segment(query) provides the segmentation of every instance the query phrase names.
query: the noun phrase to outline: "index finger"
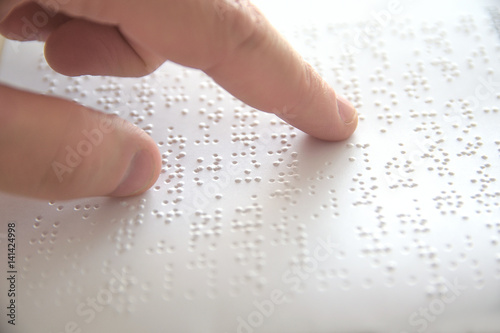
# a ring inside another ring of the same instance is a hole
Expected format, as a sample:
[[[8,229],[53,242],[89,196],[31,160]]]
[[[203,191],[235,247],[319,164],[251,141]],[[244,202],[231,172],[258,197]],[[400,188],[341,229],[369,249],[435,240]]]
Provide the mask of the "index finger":
[[[61,11],[65,14],[101,24],[117,26],[126,41],[147,64],[152,55],[184,65],[201,69],[234,96],[251,106],[264,111],[274,113],[292,125],[316,137],[327,140],[341,140],[350,136],[357,126],[357,114],[353,106],[343,99],[337,97],[334,90],[313,70],[270,24],[256,7],[246,0],[128,0],[125,5],[122,0],[35,0],[41,5],[52,4],[50,9]]]
[[[248,3],[244,11],[230,11],[231,15],[247,15],[249,18],[247,22],[248,36],[235,44],[229,53],[218,62],[204,71],[236,96],[250,105],[265,111],[274,113],[292,125],[316,137],[327,140],[340,140],[345,139],[351,135],[357,126],[357,114],[353,106],[343,98],[337,98],[335,92],[317,73],[284,39],[269,23],[256,8]]]

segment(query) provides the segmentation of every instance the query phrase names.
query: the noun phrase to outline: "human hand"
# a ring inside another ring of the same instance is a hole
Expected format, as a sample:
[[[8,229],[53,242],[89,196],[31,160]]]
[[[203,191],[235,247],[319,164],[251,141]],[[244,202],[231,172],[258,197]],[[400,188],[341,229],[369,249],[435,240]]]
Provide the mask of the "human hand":
[[[141,76],[149,74],[167,60],[202,70],[234,96],[251,106],[267,112],[272,112],[294,126],[320,139],[333,141],[347,139],[357,127],[357,113],[347,101],[336,97],[334,90],[297,54],[252,4],[245,0],[132,0],[125,3],[121,0],[3,0],[0,5],[0,33],[10,39],[46,41],[45,56],[51,67],[63,74],[73,76],[85,74],[123,76]],[[0,85],[0,190],[20,195],[49,199],[66,199],[90,196],[126,196],[142,193],[154,184],[160,174],[161,158],[157,146],[149,136],[131,124],[119,118],[101,113],[62,99],[30,93]],[[86,157],[72,156],[66,147],[75,147],[83,141],[93,139],[95,143]],[[75,167],[54,169],[54,161],[65,161],[69,157]],[[36,27],[36,31],[27,31],[26,21]]]

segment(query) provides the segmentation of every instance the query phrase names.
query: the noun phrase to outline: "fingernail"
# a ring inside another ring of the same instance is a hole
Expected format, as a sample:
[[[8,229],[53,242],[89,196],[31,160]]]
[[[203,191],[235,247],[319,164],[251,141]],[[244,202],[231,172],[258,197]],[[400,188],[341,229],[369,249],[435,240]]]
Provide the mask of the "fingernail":
[[[132,159],[127,171],[120,184],[110,195],[118,197],[129,196],[136,194],[146,189],[146,188],[150,183],[154,175],[155,169],[153,158],[149,152],[145,150],[138,151]]]
[[[341,118],[345,124],[348,124],[352,123],[355,119],[357,115],[357,113],[353,105],[345,98],[341,96],[337,96],[337,101],[338,111]]]

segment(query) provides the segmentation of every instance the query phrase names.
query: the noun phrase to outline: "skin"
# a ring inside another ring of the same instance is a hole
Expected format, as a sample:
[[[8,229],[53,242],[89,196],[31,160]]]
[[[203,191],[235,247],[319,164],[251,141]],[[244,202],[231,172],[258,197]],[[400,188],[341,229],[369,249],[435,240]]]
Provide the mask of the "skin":
[[[167,60],[202,70],[238,99],[259,110],[274,113],[292,125],[322,140],[335,141],[347,139],[354,131],[358,120],[356,111],[345,99],[337,98],[334,90],[301,58],[253,5],[245,0],[128,0],[124,6],[124,0],[40,0],[36,1],[0,0],[0,33],[10,39],[45,41],[45,56],[51,68],[65,75],[76,76],[85,74],[130,77],[144,76],[152,72]],[[62,99],[34,94],[0,84],[0,190],[19,195],[47,199],[66,199],[91,196],[127,196],[142,193],[154,184],[160,174],[161,160],[157,146],[149,136],[126,121],[92,110]],[[90,154],[82,158],[79,164],[63,175],[62,180],[54,170],[54,161],[64,162],[68,154],[68,147],[76,148],[86,138],[82,133],[98,130],[103,121],[112,125],[112,131],[103,134],[103,142],[93,146]],[[26,28],[27,22],[31,22],[36,30]],[[39,20],[43,12],[48,20]]]

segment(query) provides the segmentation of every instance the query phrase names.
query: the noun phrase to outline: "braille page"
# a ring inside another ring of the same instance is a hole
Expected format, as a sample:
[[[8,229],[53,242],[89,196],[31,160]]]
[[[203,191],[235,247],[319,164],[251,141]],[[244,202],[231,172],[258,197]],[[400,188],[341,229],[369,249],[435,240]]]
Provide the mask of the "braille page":
[[[0,38],[0,55],[1,53],[3,48],[4,40],[4,39],[1,35]]]
[[[11,85],[70,99],[101,111],[119,115],[147,132],[156,141],[162,155],[162,172],[156,184],[143,195],[124,199],[98,198],[46,202],[1,194],[0,332],[218,332],[228,333],[433,332],[500,332],[500,112],[500,8],[497,1],[421,1],[361,2],[349,6],[336,2],[258,1],[264,11],[287,38],[333,87],[356,105],[360,119],[357,132],[345,142],[331,143],[316,140],[271,115],[255,110],[232,97],[202,72],[167,63],[153,74],[143,78],[67,77],[54,73],[43,59],[42,44],[6,42],[0,64],[0,80]]]

